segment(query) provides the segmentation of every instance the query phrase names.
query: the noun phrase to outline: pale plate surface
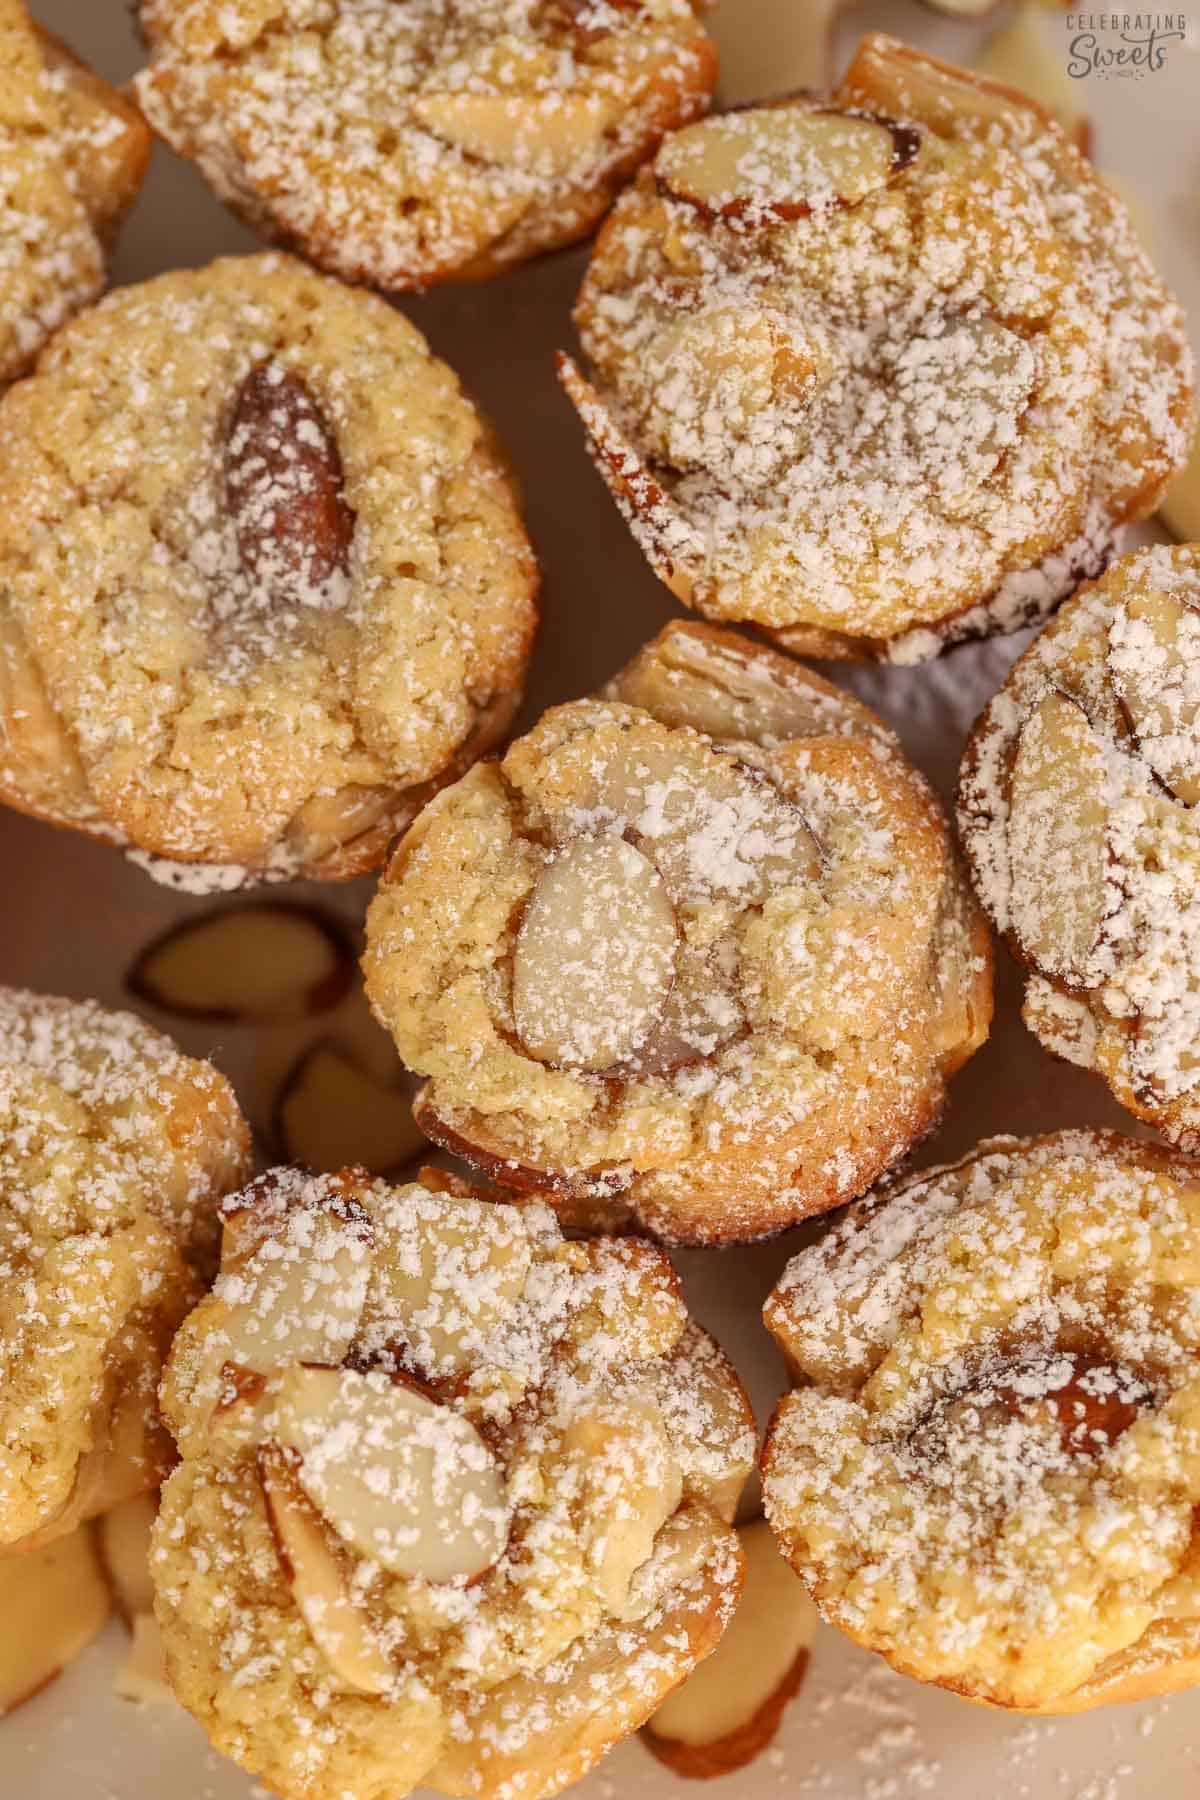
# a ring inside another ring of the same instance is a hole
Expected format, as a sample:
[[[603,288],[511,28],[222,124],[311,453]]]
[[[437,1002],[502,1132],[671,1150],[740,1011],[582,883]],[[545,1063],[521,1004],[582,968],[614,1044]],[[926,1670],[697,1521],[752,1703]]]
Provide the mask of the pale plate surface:
[[[769,1800],[812,1795],[827,1800],[964,1800],[1185,1800],[1200,1779],[1200,1693],[1055,1724],[1007,1719],[906,1681],[822,1629],[809,1682],[772,1753],[748,1770],[711,1785],[715,1800]],[[571,253],[477,289],[439,293],[405,307],[491,412],[522,474],[531,531],[546,573],[546,617],[527,714],[595,687],[671,614],[673,604],[643,563],[586,460],[580,431],[552,376],[550,352],[572,341],[569,311],[584,259]],[[213,1753],[181,1711],[125,1705],[112,1696],[112,1673],[125,1648],[124,1630],[115,1624],[65,1677],[0,1727],[0,1800],[247,1800],[253,1785]],[[163,892],[103,847],[0,813],[0,866],[5,882],[0,980],[124,1005],[123,977],[134,952],[166,923],[201,911],[206,903]],[[1159,261],[1200,326],[1200,50],[1175,48],[1162,72],[1137,80],[1087,79],[1081,87],[1097,128],[1096,160],[1138,196]],[[955,1083],[949,1119],[922,1159],[960,1155],[984,1134],[1125,1121],[1095,1083],[1046,1057],[1020,1025],[1016,973],[1001,954],[997,1023],[990,1043]],[[848,681],[902,731],[912,754],[944,793],[949,792],[964,736],[1022,642],[964,649],[922,671],[854,674]],[[122,282],[253,246],[186,167],[161,149],[116,261]],[[764,1423],[782,1371],[756,1316],[763,1297],[798,1240],[794,1238],[755,1250],[681,1257],[694,1307],[740,1363]],[[115,79],[127,77],[139,59],[124,0],[33,0],[33,11]],[[948,23],[913,2],[851,6],[839,36],[843,55],[863,27],[883,28],[964,61],[1005,11],[982,26]],[[742,11],[778,92],[797,85],[787,68],[804,0],[725,0],[716,30],[728,35]],[[634,1743],[621,1748],[577,1792],[582,1800],[667,1800],[683,1787]],[[246,1033],[192,1026],[176,1033],[191,1051],[213,1056],[238,1082],[249,1075]],[[320,896],[360,918],[371,883]],[[1064,54],[1068,23],[1050,11],[1044,15]]]

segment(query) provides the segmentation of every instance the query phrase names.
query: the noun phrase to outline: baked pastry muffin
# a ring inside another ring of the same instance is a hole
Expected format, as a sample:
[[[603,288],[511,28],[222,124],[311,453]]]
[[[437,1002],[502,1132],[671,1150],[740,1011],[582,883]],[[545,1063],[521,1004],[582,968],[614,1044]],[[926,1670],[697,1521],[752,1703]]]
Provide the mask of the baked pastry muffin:
[[[1077,595],[1022,657],[975,727],[964,755],[959,794],[960,828],[978,895],[1026,970],[1024,1020],[1049,1050],[1102,1076],[1120,1103],[1189,1152],[1200,1151],[1200,813],[1200,546],[1151,546],[1127,556]]]
[[[399,845],[369,911],[364,966],[368,996],[411,1070],[428,1078],[414,1109],[421,1128],[513,1187],[539,1186],[573,1223],[611,1227],[633,1220],[666,1241],[701,1244],[761,1238],[860,1193],[937,1121],[948,1078],[987,1036],[991,1004],[989,942],[934,798],[889,731],[868,710],[781,654],[708,626],[671,624],[598,697],[554,708],[498,762],[479,766],[429,808]]]
[[[803,653],[916,661],[959,639],[1029,623],[1104,566],[1118,525],[1149,514],[1186,453],[1192,374],[1181,312],[1150,266],[1124,208],[1049,115],[1026,97],[879,36],[867,36],[831,100],[801,96],[693,125],[669,138],[615,209],[598,240],[575,314],[595,385],[564,359],[563,378],[586,426],[597,465],[656,571],[680,599],[712,619],[752,621]]]
[[[316,1177],[281,1167],[226,1203],[222,1267],[214,1290],[179,1331],[164,1378],[163,1403],[184,1459],[165,1487],[151,1562],[171,1683],[220,1748],[286,1800],[384,1800],[421,1785],[452,1795],[528,1800],[557,1793],[643,1720],[719,1639],[740,1593],[743,1557],[730,1521],[755,1453],[754,1423],[731,1365],[689,1318],[668,1259],[640,1240],[569,1243],[538,1198],[504,1206],[437,1172],[396,1188],[356,1170]]]
[[[34,375],[0,402],[0,796],[22,810],[200,870],[216,886],[264,875],[343,879],[376,865],[426,796],[502,735],[518,704],[535,622],[536,572],[505,461],[478,413],[411,324],[382,302],[275,255],[225,260],[122,290],[61,332]]]
[[[22,0],[0,0],[0,384],[24,374],[53,330],[99,292],[105,280],[105,251],[140,187],[150,152],[151,135],[135,107],[32,21]]]
[[[827,1620],[904,1673],[980,1701],[1037,1712],[1072,1712],[1172,1691],[1200,1682],[1200,1185],[1198,1170],[1184,1159],[1112,1134],[1073,1131],[1025,1141],[1006,1137],[982,1143],[969,1157],[871,1197],[793,1260],[766,1305],[765,1320],[790,1361],[797,1386],[779,1405],[764,1456],[765,1508],[785,1551]]]
[[[200,1293],[197,1271],[216,1246],[216,1201],[246,1176],[248,1135],[229,1086],[216,1069],[181,1055],[170,1041],[127,1013],[0,988],[0,1555],[32,1549],[161,1480],[171,1446],[157,1419],[156,1391],[170,1337]]]
[[[333,273],[395,291],[445,279],[484,277],[585,235],[608,208],[622,183],[669,129],[702,113],[714,84],[717,58],[689,0],[468,0],[451,8],[432,0],[408,0],[401,6],[370,0],[140,0],[138,10],[152,60],[135,85],[150,122],[254,229],[296,248]]]

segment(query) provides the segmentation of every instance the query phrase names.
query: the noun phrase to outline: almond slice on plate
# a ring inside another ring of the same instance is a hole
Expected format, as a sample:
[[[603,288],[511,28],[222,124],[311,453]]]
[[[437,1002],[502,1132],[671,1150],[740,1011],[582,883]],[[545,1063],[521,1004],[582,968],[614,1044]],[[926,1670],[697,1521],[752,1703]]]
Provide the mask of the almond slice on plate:
[[[329,1040],[308,1046],[286,1077],[275,1104],[274,1131],[288,1162],[319,1172],[335,1172],[352,1164],[382,1175],[399,1170],[429,1143],[412,1116],[411,1088],[380,1082],[337,1042]]]
[[[767,1522],[759,1521],[741,1528],[738,1534],[745,1557],[745,1586],[733,1622],[713,1655],[670,1695],[643,1730],[643,1741],[662,1762],[684,1777],[717,1777],[747,1765],[766,1749],[777,1732],[787,1705],[799,1690],[805,1676],[817,1622],[816,1609],[801,1582],[782,1557]]]
[[[613,834],[573,839],[546,864],[525,907],[512,960],[512,1001],[514,1028],[529,1056],[551,1065],[599,1071],[624,1061],[636,1051],[660,1018],[673,980],[679,933],[667,888],[653,863],[632,845]]]
[[[337,1005],[354,979],[354,954],[340,925],[332,917],[307,906],[273,902],[225,908],[173,926],[140,953],[127,977],[127,986],[137,999],[178,1016],[214,1022],[256,1021],[311,1016]]]
[[[653,166],[660,188],[712,216],[790,221],[836,207],[852,206],[886,186],[918,154],[920,132],[884,119],[812,107],[800,101],[719,116],[686,127],[666,138]]]
[[[99,1554],[119,1611],[127,1624],[131,1627],[138,1614],[152,1612],[154,1595],[149,1566],[151,1534],[158,1510],[158,1494],[144,1493],[127,1500],[107,1513],[99,1520],[97,1529]]]
[[[651,1555],[657,1534],[679,1506],[682,1496],[682,1474],[657,1409],[629,1400],[582,1413],[567,1424],[562,1443],[562,1457],[578,1465],[581,1484],[580,1524],[588,1565],[605,1605],[613,1616],[624,1617],[634,1576]]]
[[[12,1711],[47,1687],[102,1629],[110,1613],[111,1598],[98,1557],[92,1527],[85,1526],[37,1550],[0,1559],[0,1717]]]
[[[304,1493],[345,1544],[394,1574],[437,1582],[472,1579],[492,1567],[503,1551],[508,1535],[508,1507],[503,1475],[495,1458],[471,1423],[450,1407],[379,1374],[364,1374],[354,1370],[295,1366],[282,1377],[272,1423],[273,1438],[299,1455],[296,1478]]]
[[[1164,786],[1189,807],[1200,801],[1200,582],[1188,597],[1160,591],[1139,594],[1114,616],[1109,629],[1109,665],[1113,683],[1141,753]]]
[[[382,1694],[392,1685],[396,1674],[362,1609],[351,1599],[342,1567],[327,1540],[322,1523],[298,1485],[295,1466],[299,1458],[269,1444],[259,1451],[258,1468],[268,1515],[277,1550],[297,1606],[312,1637],[333,1671],[349,1686],[363,1693]]]
[[[413,116],[433,135],[488,163],[536,167],[547,164],[555,170],[567,169],[594,150],[618,115],[613,102],[603,95],[560,93],[542,99],[521,95],[477,93],[465,91],[419,94],[412,101]]]
[[[1107,778],[1103,748],[1084,710],[1064,693],[1054,689],[1043,696],[1024,723],[1018,739],[1010,776],[1008,841],[1011,872],[1010,914],[1014,930],[1029,958],[1046,973],[1085,986],[1092,977],[1093,961],[1113,906],[1109,878]]]

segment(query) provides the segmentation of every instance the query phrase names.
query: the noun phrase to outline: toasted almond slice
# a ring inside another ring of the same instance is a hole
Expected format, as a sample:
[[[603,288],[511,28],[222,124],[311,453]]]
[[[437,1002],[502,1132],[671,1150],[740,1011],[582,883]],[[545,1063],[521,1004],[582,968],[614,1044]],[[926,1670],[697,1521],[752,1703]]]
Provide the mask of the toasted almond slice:
[[[1045,24],[1032,7],[1020,6],[1010,21],[990,40],[974,64],[980,72],[1031,97],[1057,119],[1081,153],[1088,155],[1091,137],[1091,122],[1079,103],[1083,85],[1067,75],[1059,48],[1048,34]]]
[[[127,1656],[114,1677],[114,1690],[118,1698],[136,1704],[175,1705],[175,1697],[170,1685],[161,1631],[153,1614],[147,1611],[136,1614],[131,1621],[131,1645]]]
[[[1135,597],[1113,617],[1109,630],[1109,664],[1113,682],[1143,756],[1161,782],[1188,806],[1200,802],[1200,583],[1191,598],[1155,590]]]
[[[343,1572],[325,1536],[325,1529],[298,1485],[292,1456],[269,1444],[259,1451],[258,1468],[272,1533],[296,1604],[312,1637],[334,1673],[348,1685],[363,1693],[382,1694],[392,1685],[395,1673],[363,1610],[350,1598]]]
[[[772,1742],[787,1706],[798,1691],[806,1673],[817,1621],[816,1609],[800,1581],[786,1563],[765,1520],[740,1528],[738,1535],[745,1557],[745,1586],[734,1621],[712,1656],[669,1696],[644,1729],[642,1739],[659,1759],[684,1777],[713,1777],[727,1774],[753,1761]]]
[[[505,1321],[520,1298],[532,1259],[531,1242],[517,1211],[464,1196],[422,1194],[414,1207],[411,1188],[376,1200],[372,1217],[378,1246],[359,1337],[370,1353],[385,1346],[400,1347],[406,1364],[434,1380],[453,1378],[488,1360],[487,1340]]]
[[[265,1375],[295,1360],[339,1361],[347,1354],[358,1328],[371,1268],[370,1238],[357,1218],[341,1218],[318,1207],[296,1207],[287,1213],[281,1233],[265,1238],[249,1256],[230,1270],[224,1266],[213,1293],[225,1310],[212,1320],[212,1352],[222,1364]]]
[[[149,1567],[150,1539],[157,1512],[157,1494],[144,1493],[127,1500],[104,1515],[98,1523],[98,1546],[100,1557],[118,1608],[127,1624],[132,1625],[138,1614],[152,1612],[154,1593]]]
[[[335,1042],[325,1041],[309,1046],[285,1079],[276,1104],[275,1131],[289,1161],[319,1172],[334,1172],[353,1163],[379,1175],[396,1171],[414,1159],[429,1142],[412,1117],[411,1088],[379,1082]]]
[[[678,934],[674,911],[661,875],[647,857],[620,837],[608,835],[572,839],[544,868],[526,906],[513,953],[512,1002],[515,1029],[529,1055],[544,1063],[595,1071],[606,1069],[634,1054],[659,1019],[673,980]]]
[[[1158,514],[1174,536],[1185,541],[1200,541],[1200,427],[1198,427],[1193,442],[1189,460],[1168,488]]]
[[[272,1428],[278,1442],[300,1454],[296,1480],[345,1544],[395,1574],[438,1582],[475,1578],[494,1564],[504,1549],[509,1526],[504,1479],[496,1460],[471,1423],[454,1410],[384,1376],[348,1370],[296,1366],[282,1377]]]
[[[487,162],[535,168],[546,165],[556,171],[568,169],[595,149],[618,114],[612,99],[598,94],[556,93],[541,97],[456,91],[415,95],[412,104],[413,116],[434,135]]]
[[[102,1628],[110,1613],[111,1597],[98,1559],[92,1527],[85,1526],[37,1550],[0,1559],[0,1716],[9,1713],[44,1689],[84,1648]]]
[[[272,902],[226,908],[173,926],[138,955],[126,981],[135,998],[175,1015],[214,1022],[268,1020],[314,1015],[338,1004],[354,978],[354,956],[344,932],[331,917],[308,906]]]
[[[1008,840],[1012,874],[1010,909],[1013,926],[1028,956],[1046,973],[1084,985],[1091,979],[1093,961],[1111,909],[1108,876],[1108,807],[1105,761],[1102,746],[1081,706],[1055,689],[1043,696],[1021,729],[1011,771]]]
[[[917,155],[919,132],[885,120],[814,107],[803,101],[718,116],[686,127],[666,138],[654,164],[655,176],[668,193],[714,216],[787,221],[838,207],[852,206],[886,185]]]
[[[1031,123],[1053,124],[1051,113],[1032,96],[980,74],[975,74],[877,31],[864,36],[835,94],[840,105],[862,106],[931,126],[941,134],[974,137],[1000,126],[1007,132],[1027,133]]]
[[[570,1421],[563,1435],[562,1454],[567,1463],[577,1464],[580,1487],[580,1529],[596,1587],[611,1615],[624,1617],[634,1576],[651,1555],[658,1532],[679,1506],[682,1496],[682,1474],[659,1413],[653,1405],[625,1397],[584,1412]]]

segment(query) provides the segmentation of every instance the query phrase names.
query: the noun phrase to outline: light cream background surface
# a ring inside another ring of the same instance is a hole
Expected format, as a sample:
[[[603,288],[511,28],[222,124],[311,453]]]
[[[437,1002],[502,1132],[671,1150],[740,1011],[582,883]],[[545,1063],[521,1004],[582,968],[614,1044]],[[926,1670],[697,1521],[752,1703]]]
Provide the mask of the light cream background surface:
[[[749,1770],[710,1785],[714,1800],[907,1800],[1185,1800],[1200,1785],[1200,1693],[1057,1724],[1014,1721],[904,1681],[823,1629],[809,1682],[773,1752]],[[572,252],[479,288],[436,293],[404,307],[493,415],[522,475],[530,529],[545,572],[545,622],[526,716],[597,686],[671,613],[674,605],[643,563],[586,459],[578,426],[552,375],[551,351],[572,341],[569,310],[585,258]],[[112,1672],[126,1646],[117,1624],[58,1684],[0,1726],[0,1800],[241,1800],[252,1784],[207,1750],[199,1730],[170,1708],[137,1709],[112,1697]],[[203,910],[206,903],[162,891],[106,848],[8,814],[0,815],[0,980],[124,1004],[123,977],[136,950],[167,922]],[[1175,49],[1162,73],[1131,81],[1088,79],[1081,87],[1096,125],[1096,159],[1141,198],[1160,261],[1190,310],[1200,340],[1200,49]],[[1088,1077],[1051,1061],[1020,1026],[1016,973],[1001,953],[993,1040],[954,1084],[950,1114],[922,1160],[956,1156],[986,1133],[1124,1121]],[[961,650],[925,669],[838,675],[893,721],[926,774],[948,795],[966,730],[998,684],[1021,641]],[[126,229],[114,273],[120,283],[252,246],[187,167],[158,149],[145,194]],[[761,1300],[798,1239],[752,1249],[681,1256],[694,1308],[740,1363],[764,1423],[782,1372],[757,1318]],[[741,34],[739,100],[760,77],[765,91],[783,91],[810,78],[804,0],[725,0],[714,21],[718,38]],[[123,79],[137,66],[138,50],[124,0],[32,0],[34,12],[112,78]],[[944,21],[912,0],[848,8],[838,34],[843,55],[863,27],[883,27],[965,61],[1005,12],[981,27]],[[634,1743],[623,1747],[577,1791],[583,1800],[665,1800],[682,1786]],[[249,1078],[248,1034],[160,1021],[194,1052],[212,1055],[238,1082]],[[371,882],[321,895],[360,918]],[[1048,12],[1047,29],[1065,51],[1067,19]]]

